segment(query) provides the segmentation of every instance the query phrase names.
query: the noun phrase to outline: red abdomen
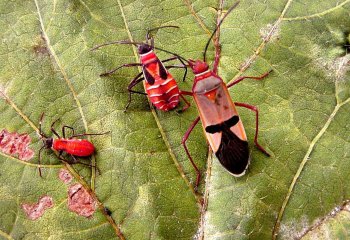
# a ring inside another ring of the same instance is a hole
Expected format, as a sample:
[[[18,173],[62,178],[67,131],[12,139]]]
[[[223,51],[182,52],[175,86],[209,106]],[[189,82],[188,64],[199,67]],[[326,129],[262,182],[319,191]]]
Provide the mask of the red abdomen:
[[[64,151],[75,156],[84,157],[89,156],[93,154],[95,149],[92,143],[87,140],[83,139],[55,139],[53,143],[53,144],[52,148],[58,151]]]
[[[167,80],[157,79],[153,85],[149,85],[146,81],[145,84],[147,93],[150,99],[150,100],[156,108],[164,111],[168,111],[174,108],[178,105],[179,101],[179,90],[177,85],[175,81],[170,74],[169,72],[168,74],[168,78]]]
[[[170,73],[166,69],[154,53],[153,51],[152,51],[144,55],[141,55],[141,62],[144,66],[144,74],[147,70],[147,76],[145,75],[146,80],[145,83],[146,92],[148,95],[150,100],[156,108],[164,111],[168,111],[174,108],[178,105],[180,96],[179,89],[176,82]],[[154,83],[152,85],[147,82],[147,77],[154,79]]]

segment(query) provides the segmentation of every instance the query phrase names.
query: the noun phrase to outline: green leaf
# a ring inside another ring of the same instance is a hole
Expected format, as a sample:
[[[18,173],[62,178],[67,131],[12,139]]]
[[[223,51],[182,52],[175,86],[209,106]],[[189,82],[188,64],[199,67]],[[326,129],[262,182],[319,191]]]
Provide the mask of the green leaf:
[[[307,240],[308,239],[347,239],[350,234],[349,230],[350,228],[349,222],[350,218],[349,208],[348,204],[343,206],[335,208],[329,215],[324,218],[319,222],[309,231],[305,233],[303,239]]]
[[[144,41],[146,29],[167,25],[178,25],[181,29],[160,29],[154,33],[156,46],[178,53],[186,58],[201,58],[203,49],[216,23],[217,9],[228,9],[234,2],[176,0],[172,1],[44,1],[29,1],[3,1],[0,5],[1,44],[0,49],[0,130],[4,128],[11,132],[29,133],[33,141],[30,146],[37,154],[27,163],[15,157],[0,152],[0,206],[0,236],[8,239],[115,239],[121,230],[126,239],[191,239],[195,236],[200,239],[249,239],[292,238],[309,229],[349,198],[350,137],[348,119],[350,95],[347,46],[349,42],[350,22],[348,15],[350,8],[350,0],[336,1],[243,1],[224,22],[220,32],[221,54],[219,74],[227,83],[242,75],[260,75],[272,69],[272,73],[262,81],[246,80],[229,90],[236,102],[246,102],[259,107],[259,142],[273,155],[269,159],[254,147],[255,118],[253,112],[245,109],[240,110],[251,148],[251,162],[248,173],[239,179],[228,174],[208,151],[201,127],[197,126],[187,142],[192,156],[203,174],[199,195],[195,194],[192,186],[196,176],[181,144],[183,135],[197,115],[193,99],[191,108],[183,113],[159,111],[149,107],[146,97],[134,95],[128,111],[123,113],[128,100],[127,85],[140,69],[126,68],[109,77],[101,78],[99,74],[125,63],[139,62],[135,47],[124,45],[114,45],[90,51],[96,45],[117,40]],[[90,160],[97,169],[79,165],[62,164],[51,150],[43,150],[41,179],[38,173],[38,152],[42,144],[36,133],[40,116],[44,112],[43,130],[50,137],[50,123],[59,118],[55,126],[59,133],[63,125],[73,126],[76,132],[111,133],[90,138],[96,148],[96,153]],[[75,178],[71,184],[80,183],[90,192],[97,202],[97,210],[90,219],[69,211],[67,204],[68,186],[58,179],[59,168],[67,168]],[[44,195],[52,196],[54,204],[37,220],[29,220],[20,206],[25,203],[35,203]],[[193,77],[190,73],[186,82],[178,81],[181,89],[190,90]],[[211,45],[208,52],[209,64],[214,60],[215,49]],[[177,69],[171,71],[178,80],[182,78],[183,70]],[[168,58],[168,54],[157,51],[161,59]],[[110,218],[104,208],[108,208],[112,213]],[[202,194],[204,205],[199,203]],[[141,85],[136,90],[143,91]]]

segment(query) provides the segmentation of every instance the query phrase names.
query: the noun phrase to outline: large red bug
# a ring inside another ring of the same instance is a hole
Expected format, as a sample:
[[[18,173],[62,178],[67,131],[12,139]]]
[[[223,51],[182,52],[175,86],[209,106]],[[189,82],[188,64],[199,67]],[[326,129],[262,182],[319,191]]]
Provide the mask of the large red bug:
[[[89,141],[85,139],[79,139],[79,137],[97,135],[102,135],[110,132],[101,133],[97,133],[91,134],[92,133],[76,134],[75,135],[74,128],[64,125],[62,128],[62,134],[63,138],[59,135],[53,127],[57,120],[51,124],[51,132],[58,138],[47,137],[42,131],[42,120],[45,113],[42,113],[40,118],[39,125],[39,134],[44,145],[40,148],[38,161],[40,166],[41,162],[41,151],[45,148],[54,150],[59,152],[58,158],[63,161],[69,163],[69,161],[63,158],[62,155],[64,152],[71,156],[74,162],[72,163],[77,163],[89,166],[91,165],[79,161],[74,157],[86,157],[90,156],[95,152],[95,148],[93,144]],[[73,135],[66,139],[66,129],[70,129]],[[40,176],[42,176],[41,172],[41,168],[39,167],[39,172]]]
[[[270,72],[268,72],[259,77],[243,76],[237,79],[227,86],[217,74],[219,56],[219,52],[215,57],[213,70],[210,70],[206,60],[206,54],[209,43],[227,15],[237,6],[239,1],[232,6],[220,21],[208,41],[205,48],[203,56],[203,61],[199,60],[187,60],[177,54],[177,56],[188,63],[192,70],[195,76],[193,86],[191,92],[181,91],[185,95],[193,96],[200,116],[196,118],[189,128],[186,132],[181,142],[191,163],[195,170],[197,175],[195,189],[197,189],[201,175],[199,170],[192,158],[186,145],[186,142],[190,134],[200,119],[208,141],[213,151],[224,168],[233,175],[237,177],[244,175],[249,163],[249,151],[246,133],[235,106],[248,108],[256,113],[256,129],[254,142],[258,149],[268,156],[270,156],[268,152],[258,143],[258,111],[257,107],[245,103],[233,102],[228,91],[229,88],[245,79],[251,79],[260,80],[267,76]],[[164,50],[169,53],[171,52]]]
[[[142,71],[131,81],[128,87],[129,97],[125,110],[128,108],[131,102],[131,95],[135,93],[147,95],[152,103],[158,110],[169,111],[177,106],[181,97],[187,105],[181,110],[183,111],[189,107],[189,102],[183,97],[181,92],[180,92],[176,82],[167,69],[172,68],[184,68],[185,70],[183,80],[185,80],[187,72],[187,69],[184,62],[176,56],[160,61],[153,50],[157,49],[154,45],[154,38],[150,36],[151,31],[163,28],[179,28],[176,26],[163,26],[148,30],[146,36],[146,42],[116,41],[103,44],[96,46],[91,50],[95,50],[103,46],[114,44],[132,44],[137,46],[140,57],[140,63],[132,63],[124,64],[114,69],[100,75],[101,76],[107,76],[114,73],[119,69],[126,67],[142,67]],[[133,90],[134,87],[143,80],[146,80],[145,85],[146,93]],[[184,65],[180,66],[176,65],[170,66],[164,66],[163,63],[169,61],[177,59]]]

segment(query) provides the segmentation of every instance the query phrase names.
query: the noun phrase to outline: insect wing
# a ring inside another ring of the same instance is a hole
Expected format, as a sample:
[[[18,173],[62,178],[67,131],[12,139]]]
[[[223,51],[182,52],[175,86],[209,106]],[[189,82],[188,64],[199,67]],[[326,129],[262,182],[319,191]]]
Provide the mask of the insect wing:
[[[194,98],[197,104],[204,129],[205,128],[212,125],[216,125],[221,123],[239,114],[238,113],[232,101],[225,84],[224,84],[220,78],[213,76],[207,78],[197,82],[193,90],[194,94]],[[212,133],[206,132],[207,138],[214,152],[217,152],[221,143],[222,136],[222,132]],[[235,125],[230,128],[232,132],[242,140],[246,141],[246,136],[242,122],[240,121]]]
[[[225,129],[222,133],[222,137],[220,145],[218,150],[215,154],[222,165],[232,174],[237,177],[244,175],[246,169],[249,163],[249,153],[248,142],[240,139],[238,136],[229,129]]]
[[[147,82],[151,85],[153,85],[155,81],[155,79],[149,71],[147,67],[148,66],[143,66],[143,70],[144,76]]]
[[[168,77],[168,71],[167,71],[162,63],[163,62],[160,62],[159,58],[157,62],[158,67],[159,75],[161,78],[161,79],[166,80]]]

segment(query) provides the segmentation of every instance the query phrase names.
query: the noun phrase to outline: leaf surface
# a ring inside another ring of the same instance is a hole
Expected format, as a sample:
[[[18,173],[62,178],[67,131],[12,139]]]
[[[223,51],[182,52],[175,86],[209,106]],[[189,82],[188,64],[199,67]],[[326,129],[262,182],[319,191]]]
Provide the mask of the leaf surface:
[[[182,136],[197,115],[194,100],[190,101],[193,106],[183,113],[159,111],[149,107],[145,96],[134,94],[128,112],[123,112],[128,100],[127,85],[141,69],[125,67],[110,77],[100,78],[99,74],[126,63],[139,62],[136,49],[127,45],[108,46],[92,52],[92,48],[98,44],[117,40],[144,41],[146,29],[167,25],[178,25],[180,29],[161,29],[154,32],[156,46],[178,53],[186,58],[201,59],[204,46],[214,28],[221,3],[213,0],[192,2],[188,0],[162,1],[33,1],[0,2],[2,32],[0,50],[0,129],[21,133],[29,133],[33,141],[30,146],[37,154],[27,163],[1,152],[0,190],[0,236],[11,239],[116,239],[119,229],[126,239],[191,239],[195,237],[207,239],[248,239],[292,238],[309,228],[349,198],[349,126],[348,122],[350,95],[347,46],[349,42],[350,22],[348,17],[350,1],[307,1],[302,3],[294,1],[242,1],[222,25],[220,33],[221,53],[219,74],[227,83],[242,75],[260,75],[272,69],[272,73],[262,81],[246,80],[229,90],[236,102],[246,102],[259,108],[259,141],[273,157],[267,158],[254,147],[255,118],[253,112],[240,108],[241,118],[245,125],[251,149],[251,164],[247,175],[236,179],[226,172],[208,150],[201,127],[197,126],[189,137],[188,146],[192,156],[203,174],[199,194],[195,194],[192,186],[196,176],[181,145]],[[95,155],[83,162],[97,165],[98,169],[77,165],[63,165],[50,150],[43,150],[42,166],[43,178],[38,175],[38,152],[42,144],[36,133],[40,116],[44,112],[43,130],[50,137],[50,124],[58,118],[55,128],[60,134],[62,125],[73,126],[77,133],[99,133],[110,131],[107,135],[89,137],[97,149]],[[59,180],[58,171],[64,167],[71,171],[75,181],[87,186],[98,201],[98,209],[91,218],[86,218],[68,210],[67,201],[68,186]],[[40,219],[33,221],[28,219],[20,206],[25,203],[36,203],[44,194],[53,197],[54,206],[46,211]],[[181,89],[190,91],[193,75],[189,74],[186,82],[181,82],[183,70],[172,69]],[[208,50],[209,64],[214,60],[215,48],[211,45]],[[225,0],[222,15],[234,2]],[[168,54],[156,51],[162,60],[168,58]],[[111,211],[111,219],[104,210],[104,206]],[[204,206],[199,204],[202,194],[204,198]],[[144,91],[140,85],[137,90]]]

